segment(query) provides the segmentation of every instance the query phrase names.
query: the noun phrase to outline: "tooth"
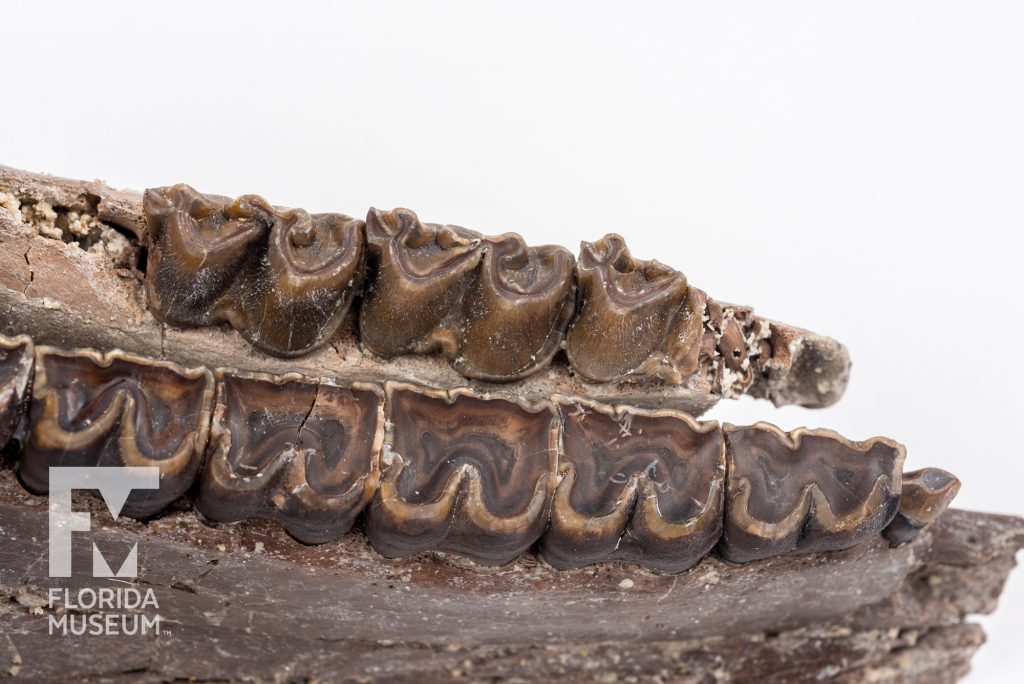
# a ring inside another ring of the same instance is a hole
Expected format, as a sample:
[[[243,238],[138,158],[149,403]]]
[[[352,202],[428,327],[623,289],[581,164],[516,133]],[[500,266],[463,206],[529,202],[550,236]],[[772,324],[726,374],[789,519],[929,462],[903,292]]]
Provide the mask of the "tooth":
[[[154,466],[160,469],[160,490],[134,490],[122,510],[130,517],[145,517],[155,514],[184,493],[198,475],[206,443],[214,388],[213,374],[205,369],[187,369],[170,362],[142,358],[116,350],[104,353],[86,349],[67,351],[39,345],[35,351],[35,373],[29,415],[28,435],[22,455],[19,473],[26,486],[37,492],[48,492],[48,469],[52,466]]]
[[[376,491],[379,478],[378,456],[384,434],[383,392],[375,386],[362,383],[340,386],[325,380],[313,380],[294,373],[278,376],[223,369],[217,372],[218,384],[207,460],[201,478],[196,504],[201,513],[215,521],[230,522],[259,516],[277,521],[291,534],[305,543],[320,543],[341,538]]]

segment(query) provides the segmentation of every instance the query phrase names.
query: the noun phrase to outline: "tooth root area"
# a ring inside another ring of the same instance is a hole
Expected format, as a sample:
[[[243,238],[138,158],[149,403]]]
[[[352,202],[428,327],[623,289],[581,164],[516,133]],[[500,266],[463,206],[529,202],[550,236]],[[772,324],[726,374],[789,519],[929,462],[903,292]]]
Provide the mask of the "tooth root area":
[[[160,469],[160,490],[138,490],[129,497],[124,514],[144,518],[156,514],[198,482],[195,505],[209,519],[226,522],[255,517],[272,518],[302,542],[319,543],[340,538],[361,514],[370,543],[387,557],[428,551],[455,553],[484,564],[506,564],[536,544],[541,555],[555,567],[573,567],[610,560],[634,561],[662,573],[686,570],[714,548],[729,561],[745,562],[782,554],[839,550],[868,541],[883,531],[892,544],[905,543],[939,515],[956,494],[960,483],[948,472],[930,468],[903,475],[904,447],[883,437],[855,443],[825,429],[784,432],[765,422],[743,428],[696,421],[682,412],[607,405],[572,395],[531,402],[500,391],[443,390],[403,383],[340,382],[295,374],[273,375],[227,369],[190,368],[124,353],[33,347],[28,338],[0,338],[0,404],[7,443],[19,418],[20,478],[34,491],[47,491],[49,466],[153,466]]]

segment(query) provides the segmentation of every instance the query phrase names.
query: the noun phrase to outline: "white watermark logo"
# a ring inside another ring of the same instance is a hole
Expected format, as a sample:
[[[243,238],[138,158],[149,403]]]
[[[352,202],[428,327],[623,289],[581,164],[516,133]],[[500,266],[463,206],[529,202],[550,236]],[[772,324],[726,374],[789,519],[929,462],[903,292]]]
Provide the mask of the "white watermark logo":
[[[49,475],[49,577],[70,577],[72,561],[72,531],[90,531],[91,525],[89,513],[72,511],[72,490],[98,490],[113,518],[117,519],[132,489],[159,489],[159,467],[50,467]],[[97,546],[93,542],[93,577],[137,577],[138,544],[134,545],[115,575]]]
[[[91,531],[90,513],[72,511],[72,490],[98,490],[114,521],[118,518],[132,490],[159,489],[159,467],[50,467],[49,473],[49,575],[53,578],[72,577],[72,533]],[[153,589],[84,587],[74,591],[64,588],[50,588],[49,593],[49,606],[52,612],[59,606],[63,608],[59,617],[51,612],[48,633],[66,635],[96,635],[160,633],[160,615],[151,616],[132,612],[147,608],[159,609]],[[94,541],[92,547],[92,577],[97,578],[135,578],[138,574],[138,543],[134,544],[115,573]]]

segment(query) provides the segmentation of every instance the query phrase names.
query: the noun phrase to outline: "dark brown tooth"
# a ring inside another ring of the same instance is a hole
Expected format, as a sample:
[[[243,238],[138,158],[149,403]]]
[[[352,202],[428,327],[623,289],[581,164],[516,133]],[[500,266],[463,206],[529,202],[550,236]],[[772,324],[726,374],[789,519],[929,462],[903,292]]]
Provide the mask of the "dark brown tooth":
[[[901,471],[905,453],[903,446],[884,438],[875,438],[862,442],[851,442],[831,431],[799,429],[787,434],[766,422],[747,427],[726,426],[728,461],[725,524],[719,551],[728,561],[743,562],[795,552],[831,551],[852,547],[881,532],[896,514],[900,495]]]
[[[481,236],[462,228],[420,222],[415,213],[407,209],[399,209],[389,212],[371,209],[366,218],[367,256],[366,286],[360,311],[361,343],[373,352],[387,357],[408,353],[424,353],[440,351],[452,360],[457,356],[461,345],[461,302],[465,288],[482,257]]]
[[[170,362],[142,358],[116,350],[104,354],[91,350],[64,351],[42,346],[36,348],[33,394],[30,406],[28,434],[18,472],[29,490],[47,492],[49,466],[154,466],[160,469],[160,490],[134,490],[124,506],[124,515],[144,518],[157,512],[186,491],[198,474],[207,440],[214,385],[212,373],[205,369],[187,369]]]
[[[683,413],[672,411],[646,411],[625,407],[611,407],[580,399],[557,397],[557,405],[563,421],[563,451],[560,464],[561,479],[555,494],[550,527],[541,542],[541,554],[555,568],[566,569],[609,560],[633,561],[659,572],[681,572],[693,566],[713,548],[721,535],[725,479],[725,443],[718,423],[697,423]]]
[[[292,373],[279,376],[220,369],[207,461],[201,476],[197,507],[206,516],[216,521],[231,522],[253,517],[264,517],[277,521],[291,534],[305,543],[322,543],[340,538],[376,492],[379,479],[378,459],[384,433],[383,390],[361,382],[344,387]]]
[[[154,316],[171,325],[197,326],[228,322],[261,351],[278,356],[302,355],[324,344],[334,335],[360,286],[363,252],[362,222],[339,214],[310,214],[300,209],[278,209],[254,194],[231,201],[226,198],[201,194],[184,185],[146,191],[143,201],[151,244],[145,286]]]
[[[555,246],[528,247],[518,234],[507,234],[500,237],[486,239],[480,275],[467,291],[463,309],[465,322],[462,351],[455,363],[456,370],[468,377],[498,382],[506,382],[522,378],[548,365],[560,346],[575,309],[575,292],[574,259],[568,250]]]
[[[423,223],[411,210],[399,209],[389,212],[371,209],[367,217],[367,282],[360,314],[361,341],[371,352],[388,357],[402,354],[441,352],[465,377],[496,382],[516,381],[546,366],[559,348],[575,307],[575,281],[572,255],[564,248],[553,246],[527,247],[521,237],[512,232],[493,239],[460,227]]]
[[[261,259],[269,225],[259,219],[259,213],[242,198],[230,204],[228,198],[201,194],[184,183],[171,187],[146,190],[143,200],[149,239],[149,251],[145,284],[150,309],[157,318],[169,324],[182,326],[207,325],[223,319],[221,299],[230,295],[235,279]]]
[[[29,337],[23,335],[11,338],[0,335],[0,451],[4,448],[11,437],[23,412],[31,384],[34,355],[33,343]]]
[[[494,398],[463,389],[442,391],[389,382],[387,386],[389,428],[381,458],[383,474],[378,494],[367,510],[366,532],[375,549],[387,557],[398,557],[429,550],[457,553],[484,565],[498,565],[515,559],[539,538],[547,522],[557,465],[559,436],[557,413],[549,402],[532,403]]]
[[[915,538],[921,530],[936,519],[948,506],[959,490],[961,483],[953,474],[939,468],[926,468],[903,474],[903,486],[897,514],[884,532],[887,539],[894,547],[908,542]]]
[[[689,287],[683,274],[655,261],[634,260],[620,235],[611,234],[594,243],[583,242],[577,269],[580,292],[580,310],[567,335],[566,350],[574,371],[585,379],[594,382],[609,382],[627,378],[658,377],[677,384],[684,382],[696,369],[703,328],[702,319],[705,294]]]

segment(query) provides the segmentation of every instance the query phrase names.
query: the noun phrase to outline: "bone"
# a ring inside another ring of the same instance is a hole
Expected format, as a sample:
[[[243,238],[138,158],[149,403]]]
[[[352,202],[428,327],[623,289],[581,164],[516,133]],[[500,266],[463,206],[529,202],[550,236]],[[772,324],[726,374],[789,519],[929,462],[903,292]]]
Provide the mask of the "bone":
[[[859,444],[822,431],[788,436],[769,426],[726,429],[692,419],[720,397],[747,393],[777,401],[821,405],[839,398],[849,361],[839,343],[755,316],[749,308],[716,302],[668,267],[635,259],[614,235],[583,250],[593,277],[569,275],[571,256],[559,248],[530,248],[513,234],[490,239],[467,229],[423,223],[411,211],[372,212],[364,259],[352,257],[336,228],[357,240],[365,234],[357,222],[275,207],[252,195],[230,200],[178,186],[150,193],[148,226],[141,197],[107,187],[0,169],[0,331],[31,336],[38,359],[29,413],[16,430],[22,480],[36,491],[44,490],[46,465],[152,463],[164,472],[160,491],[125,511],[135,517],[149,517],[194,485],[205,450],[208,459],[197,489],[198,508],[212,524],[256,517],[273,519],[299,540],[317,543],[342,536],[359,516],[378,551],[393,557],[433,550],[492,565],[510,563],[536,543],[552,565],[570,568],[617,559],[671,574],[689,567],[717,541],[718,552],[733,562],[857,546],[877,534],[897,516],[903,447],[882,438]],[[368,280],[360,298],[341,292],[292,346],[275,356],[255,349],[252,305],[261,300],[270,319],[301,314],[302,283],[289,290],[283,270],[258,265],[317,244],[306,265],[325,265],[330,244],[339,265]],[[210,323],[236,302],[241,312],[222,327],[179,328],[156,320],[146,305],[167,267],[171,283],[198,274],[213,281],[208,300],[172,310]],[[594,335],[611,320],[652,334],[622,338],[636,354],[616,369],[614,353],[591,368],[617,380],[588,382],[558,350],[566,331],[600,353]],[[420,315],[360,336],[358,323],[398,317],[397,301]],[[755,477],[799,463],[779,495]],[[165,426],[145,413],[165,410],[178,418],[162,443],[148,438]],[[208,237],[193,243],[217,277],[205,275],[182,241],[195,233]],[[924,508],[909,503],[894,524],[927,524]],[[182,470],[160,445],[184,445],[194,437]],[[240,235],[242,258],[216,240]],[[445,287],[419,287],[407,276],[418,273]],[[521,350],[485,342],[514,338],[526,340]],[[338,310],[349,309],[335,333],[329,332]],[[207,445],[215,385],[218,409]],[[522,349],[540,351],[526,369]],[[389,287],[413,294],[384,297]],[[466,376],[470,374],[505,380],[500,384]],[[385,277],[399,257],[406,266]],[[618,306],[631,296],[643,306]],[[68,366],[54,376],[48,365]]]

